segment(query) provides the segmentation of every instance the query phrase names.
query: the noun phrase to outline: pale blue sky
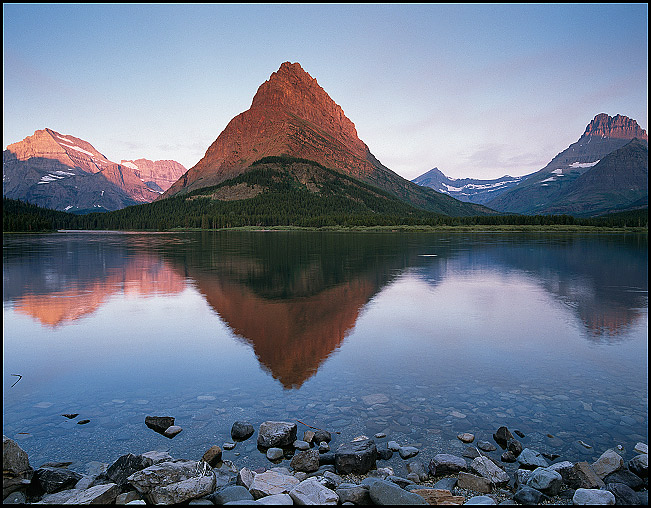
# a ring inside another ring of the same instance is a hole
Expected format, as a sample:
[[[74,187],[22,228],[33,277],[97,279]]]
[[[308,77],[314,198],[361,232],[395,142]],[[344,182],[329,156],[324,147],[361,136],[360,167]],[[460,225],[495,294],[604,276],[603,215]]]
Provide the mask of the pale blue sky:
[[[628,115],[648,130],[648,5],[619,4],[448,4],[343,4],[210,4],[3,4],[4,147],[46,127],[84,139],[113,161],[139,158],[174,159],[191,168],[234,116],[249,108],[257,88],[285,61],[298,62],[322,86],[356,126],[359,136],[382,163],[409,180],[436,166],[448,176],[486,178],[525,174],[539,169],[580,136],[596,113]]]

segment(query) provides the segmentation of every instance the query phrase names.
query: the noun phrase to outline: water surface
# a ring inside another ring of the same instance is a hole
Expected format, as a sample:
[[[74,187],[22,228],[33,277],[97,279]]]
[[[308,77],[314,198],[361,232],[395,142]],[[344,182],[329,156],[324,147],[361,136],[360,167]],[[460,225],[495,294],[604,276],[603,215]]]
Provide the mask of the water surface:
[[[636,442],[648,440],[647,338],[648,334],[648,250],[646,234],[592,234],[225,232],[158,234],[89,232],[3,236],[4,392],[3,431],[28,452],[32,466],[55,460],[111,462],[124,453],[165,449],[178,458],[198,458],[211,446],[229,441],[232,422],[247,419],[257,428],[265,420],[298,421],[333,432],[333,448],[346,439],[383,432],[402,444],[417,445],[425,462],[439,452],[461,454],[466,446],[456,439],[458,432],[473,432],[479,440],[492,440],[492,434],[501,424],[525,432],[524,445],[571,460],[595,460],[605,449],[622,444],[627,460]],[[223,456],[242,466],[269,466],[251,438]],[[146,415],[173,416],[184,431],[171,441],[144,426]],[[388,461],[398,474],[406,473],[404,461],[397,456]],[[64,413],[80,413],[73,421],[60,416]],[[299,437],[308,428],[299,422]]]

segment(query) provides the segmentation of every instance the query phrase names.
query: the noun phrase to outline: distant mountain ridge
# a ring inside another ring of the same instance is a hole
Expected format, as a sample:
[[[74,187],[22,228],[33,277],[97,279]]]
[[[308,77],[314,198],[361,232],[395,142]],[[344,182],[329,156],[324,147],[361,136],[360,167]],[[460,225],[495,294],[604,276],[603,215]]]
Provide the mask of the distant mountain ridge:
[[[487,202],[486,206],[498,211],[531,215],[549,213],[553,210],[557,213],[573,213],[574,205],[563,206],[563,201],[570,189],[575,188],[569,186],[582,175],[592,171],[603,158],[630,143],[633,139],[637,139],[640,144],[648,146],[648,137],[646,131],[640,128],[636,121],[621,115],[611,117],[604,112],[595,116],[579,139],[557,155],[542,169],[529,175],[513,187]],[[620,180],[625,180],[629,177],[636,181],[640,173],[645,173],[643,168],[635,169],[627,165],[621,168]],[[626,205],[618,199],[611,209],[616,210]],[[584,202],[584,214],[592,207]],[[601,209],[605,214],[608,209]],[[602,187],[608,184],[603,182]]]
[[[469,178],[456,179],[447,176],[437,168],[434,168],[412,180],[412,182],[422,186],[430,187],[436,191],[449,195],[461,201],[479,204],[485,204],[500,194],[515,186],[529,175],[514,177],[507,175],[497,179],[485,180]]]
[[[246,172],[253,163],[265,157],[286,156],[309,160],[377,187],[418,208],[450,215],[472,215],[492,213],[484,207],[470,203],[463,203],[429,189],[415,185],[384,166],[374,157],[365,143],[359,139],[354,124],[345,115],[343,111],[298,63],[285,62],[258,89],[248,110],[234,117],[207,150],[205,156],[164,193],[160,199],[185,194],[204,187],[214,186]]]
[[[141,159],[137,161],[140,166],[130,161],[120,164],[110,161],[87,141],[71,135],[63,135],[50,128],[37,131],[23,140],[9,145],[3,153],[3,196],[29,202],[51,209],[75,212],[116,210],[135,204],[151,202],[170,185],[167,181],[182,174],[186,168],[173,161],[167,161],[162,165]],[[155,174],[162,167],[166,168],[160,178]],[[147,183],[141,175],[147,177]]]

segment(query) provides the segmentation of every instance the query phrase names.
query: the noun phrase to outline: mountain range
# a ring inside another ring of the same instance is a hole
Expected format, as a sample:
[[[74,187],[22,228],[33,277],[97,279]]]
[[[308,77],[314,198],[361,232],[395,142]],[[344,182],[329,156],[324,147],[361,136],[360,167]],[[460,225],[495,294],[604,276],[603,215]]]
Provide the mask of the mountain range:
[[[138,204],[155,202],[158,225],[188,223],[189,217],[201,217],[202,224],[232,224],[228,217],[239,216],[238,223],[249,224],[291,223],[301,217],[309,217],[308,224],[332,223],[334,216],[421,217],[430,212],[451,216],[470,216],[504,214],[569,214],[586,217],[609,212],[632,210],[648,206],[648,136],[635,120],[619,115],[598,114],[589,124],[580,139],[554,157],[544,168],[529,175],[488,180],[448,178],[436,167],[410,182],[382,164],[359,137],[354,124],[316,81],[297,63],[284,62],[257,90],[249,109],[234,117],[207,150],[203,158],[188,170],[175,161],[121,160],[120,164],[110,161],[85,140],[45,129],[7,147],[3,154],[3,197],[18,199],[52,209],[79,212],[116,210]]]
[[[109,160],[88,142],[71,135],[63,135],[47,127],[19,142],[9,145],[3,153],[3,196],[28,202],[47,208],[72,212],[105,211],[117,210],[131,205],[152,202],[187,170],[176,161],[153,161],[141,159],[116,163]]]
[[[590,122],[579,139],[557,155],[541,170],[524,176],[512,178],[507,176],[494,180],[450,179],[436,168],[416,178],[413,182],[445,192],[458,199],[483,204],[497,211],[530,215],[537,214],[568,214],[578,216],[592,216],[611,212],[632,210],[648,206],[648,135],[634,120],[622,115],[611,116],[601,112]]]

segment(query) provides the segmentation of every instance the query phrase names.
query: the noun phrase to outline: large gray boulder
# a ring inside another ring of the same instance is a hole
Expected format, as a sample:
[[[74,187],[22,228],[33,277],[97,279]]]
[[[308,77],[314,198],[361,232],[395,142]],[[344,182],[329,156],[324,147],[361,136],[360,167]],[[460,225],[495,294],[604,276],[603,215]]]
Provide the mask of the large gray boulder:
[[[599,489],[588,489],[580,488],[575,491],[572,501],[576,505],[615,505],[616,501],[613,493],[607,490]]]
[[[318,449],[312,449],[310,450],[302,451],[295,454],[290,463],[290,466],[296,471],[300,471],[308,473],[314,472],[319,469],[319,459],[320,455]]]
[[[34,472],[29,463],[28,454],[13,440],[3,435],[3,499],[7,497],[11,493],[26,487],[30,482]]]
[[[294,487],[289,493],[295,504],[304,505],[337,505],[339,500],[338,496],[335,492],[321,484],[316,478],[308,478]]]
[[[524,448],[518,457],[518,461],[521,468],[534,470],[538,467],[548,467],[549,465],[545,459],[540,452],[528,448]]]
[[[297,431],[297,427],[296,423],[275,421],[265,421],[260,425],[257,442],[258,446],[263,448],[280,447],[289,447],[296,441]]]
[[[148,494],[147,499],[154,504],[163,504],[167,505],[184,503],[188,501],[206,496],[213,492],[215,485],[215,478],[214,474],[210,473],[206,475],[192,477],[178,482],[154,488]]]
[[[369,489],[369,494],[373,503],[380,505],[430,505],[425,499],[417,494],[408,491],[389,481],[379,479],[370,484]]]
[[[350,442],[340,445],[335,454],[335,469],[338,474],[365,474],[376,467],[377,451],[375,442],[371,439]]]
[[[253,478],[249,490],[252,495],[256,499],[277,494],[288,494],[300,481],[293,476],[270,470],[265,472],[256,474]]]
[[[156,504],[176,504],[207,495],[214,491],[216,484],[215,473],[202,462],[181,460],[177,461],[161,462],[134,473],[127,478],[128,483],[144,496],[148,502]]]
[[[487,479],[492,483],[496,485],[506,485],[510,481],[510,477],[504,470],[499,467],[488,457],[481,456],[476,458],[471,462],[470,467],[471,470],[478,475]]]
[[[430,460],[429,467],[429,474],[432,475],[455,474],[462,471],[467,471],[467,464],[464,458],[450,454],[442,453],[436,455]]]
[[[538,468],[533,470],[526,482],[526,485],[537,490],[549,496],[555,496],[560,492],[564,484],[560,473],[549,468]]]

